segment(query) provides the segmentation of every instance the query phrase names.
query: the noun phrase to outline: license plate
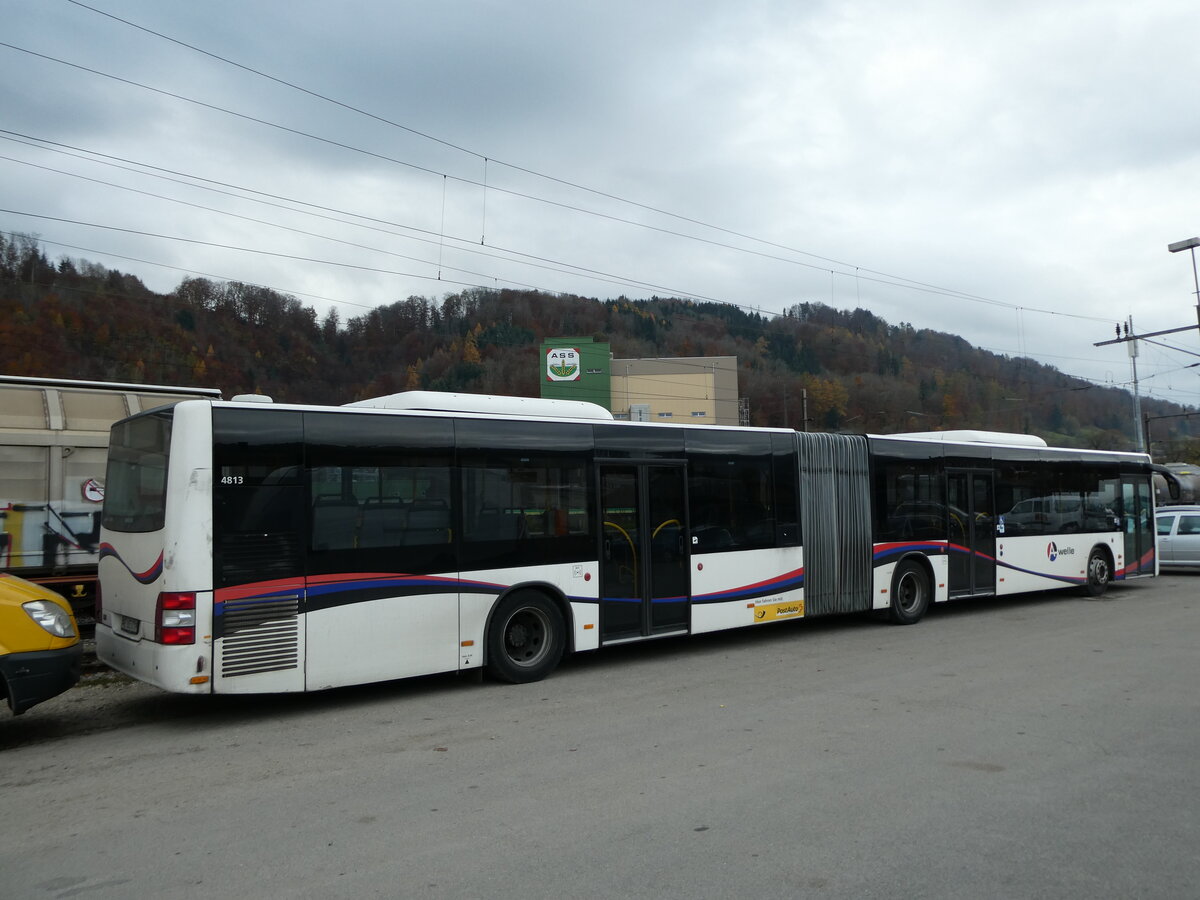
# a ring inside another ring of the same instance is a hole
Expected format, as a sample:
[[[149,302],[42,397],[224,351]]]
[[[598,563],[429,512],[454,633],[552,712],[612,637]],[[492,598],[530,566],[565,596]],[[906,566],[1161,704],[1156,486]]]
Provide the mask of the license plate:
[[[120,622],[121,630],[129,634],[134,635],[138,634],[140,629],[140,620],[126,616],[120,616]]]

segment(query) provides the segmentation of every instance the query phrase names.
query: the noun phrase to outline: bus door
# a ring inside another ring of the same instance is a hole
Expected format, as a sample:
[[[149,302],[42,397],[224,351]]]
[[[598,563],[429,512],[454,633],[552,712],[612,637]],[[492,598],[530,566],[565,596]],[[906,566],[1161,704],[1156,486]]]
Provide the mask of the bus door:
[[[947,496],[950,547],[948,592],[950,597],[993,594],[995,590],[995,559],[996,549],[993,477],[991,471],[947,469]]]
[[[689,552],[686,533],[685,470],[684,463],[618,463],[599,464],[601,533],[600,590],[601,642],[688,631],[689,623]]]
[[[1155,539],[1149,480],[1125,476],[1122,485],[1122,497],[1125,569],[1125,575],[1154,574],[1154,559]]]

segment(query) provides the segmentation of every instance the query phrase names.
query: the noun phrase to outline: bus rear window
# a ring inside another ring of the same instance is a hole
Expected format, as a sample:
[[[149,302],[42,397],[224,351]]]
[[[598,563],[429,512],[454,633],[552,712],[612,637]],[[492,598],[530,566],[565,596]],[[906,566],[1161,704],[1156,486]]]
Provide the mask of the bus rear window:
[[[114,425],[111,431],[104,499],[103,527],[116,532],[141,533],[159,530],[164,525],[169,451],[173,411],[166,410],[129,419]]]

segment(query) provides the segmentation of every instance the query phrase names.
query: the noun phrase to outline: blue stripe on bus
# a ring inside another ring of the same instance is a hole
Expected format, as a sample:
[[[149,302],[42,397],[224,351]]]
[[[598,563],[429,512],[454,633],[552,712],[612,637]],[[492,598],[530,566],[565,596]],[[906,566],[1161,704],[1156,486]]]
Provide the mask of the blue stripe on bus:
[[[803,587],[805,580],[805,570],[801,568],[764,581],[710,593],[694,595],[691,601],[695,603],[710,603],[752,599],[784,591],[795,590]]]
[[[1122,579],[1131,575],[1136,575],[1148,572],[1152,574],[1154,571],[1156,550],[1150,549],[1145,552],[1134,564],[1130,564],[1114,573],[1114,578]]]
[[[114,558],[126,569],[135,580],[144,585],[148,585],[154,582],[162,573],[164,565],[164,554],[160,552],[157,559],[148,569],[141,573],[137,572],[125,561],[111,544],[104,542],[99,546],[99,559]]]
[[[689,598],[686,594],[672,597],[652,598],[651,603],[680,603],[687,602]],[[641,597],[606,597],[601,598],[602,602],[627,603],[639,603],[643,602]]]
[[[1047,572],[1024,568],[1007,563],[998,561],[996,566],[1012,571],[1056,581],[1066,584],[1077,585],[1084,585],[1087,581],[1086,576],[1071,576],[1055,574]]]
[[[499,595],[510,587],[505,584],[447,577],[427,576],[384,575],[372,574],[322,576],[330,580],[308,584],[303,590],[306,598],[304,605],[306,612],[380,599],[421,595],[467,592]],[[690,598],[693,603],[713,603],[746,600],[801,588],[804,584],[804,568],[767,580],[711,593],[696,595]],[[217,599],[214,603],[214,615],[223,616],[226,602],[241,604],[265,602],[278,597],[281,592],[277,583],[263,582],[259,593],[253,583],[219,590],[218,595],[227,591],[237,591],[238,597],[227,600]],[[652,599],[654,603],[686,603],[690,599],[686,594]],[[603,597],[604,602],[627,603],[641,603],[641,598]],[[566,600],[577,603],[597,603],[596,597],[569,596]],[[298,584],[292,591],[301,590]]]
[[[950,548],[954,553],[983,559],[993,563],[996,567],[1024,574],[1031,575],[1072,585],[1083,585],[1088,579],[1084,576],[1070,576],[1029,569],[1014,565],[987,554],[974,551],[964,546],[952,544]]]
[[[1007,565],[991,555],[960,545],[954,544],[949,544],[948,549],[954,553],[983,559],[999,565]]]
[[[892,542],[879,544],[874,547],[873,554],[873,561],[876,566],[885,564],[895,557],[905,553],[917,552],[929,555],[940,555],[946,552],[947,546],[945,542],[923,541],[914,541],[912,542]]]
[[[961,545],[930,542],[896,542],[876,546],[874,553],[874,564],[877,566],[885,564],[897,556],[910,552],[916,552],[940,554],[947,551],[955,554],[981,558],[995,564],[997,567],[1024,574],[1039,577],[1069,585],[1082,585],[1088,582],[1086,575],[1071,576],[1035,570],[1014,565],[992,556]],[[1118,570],[1113,574],[1114,580],[1122,580],[1129,575],[1147,571],[1153,571],[1154,557],[1153,551],[1149,551],[1134,565]]]
[[[510,588],[506,584],[440,576],[415,576],[396,574],[361,573],[355,574],[310,577],[308,585],[302,586],[300,578],[289,591],[293,593],[304,592],[304,611],[312,611],[374,600],[423,595],[452,594],[463,592],[491,594],[497,596]],[[258,591],[253,583],[218,589],[214,605],[214,615],[223,616],[226,603],[234,603],[238,605],[266,602],[277,599],[282,592],[277,582],[262,582]],[[596,598],[568,596],[567,602],[596,603]],[[220,599],[221,595],[236,591],[237,596]]]
[[[321,583],[308,583],[305,589],[308,597],[346,592],[379,589],[399,589],[409,593],[434,593],[457,592],[467,583],[451,578],[437,578],[398,575],[394,576],[347,577],[343,580]],[[488,592],[503,589],[498,585],[485,585]]]

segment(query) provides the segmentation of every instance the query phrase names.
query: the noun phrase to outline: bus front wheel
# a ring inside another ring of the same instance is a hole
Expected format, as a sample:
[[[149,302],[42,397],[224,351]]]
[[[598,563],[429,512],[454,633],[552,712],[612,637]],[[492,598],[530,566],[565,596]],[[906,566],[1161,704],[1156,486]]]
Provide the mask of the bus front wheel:
[[[926,570],[919,564],[911,560],[900,562],[893,576],[891,596],[890,618],[893,623],[903,625],[916,624],[923,617],[929,606],[931,592],[930,583]]]
[[[563,617],[557,606],[542,594],[523,590],[504,599],[494,613],[487,637],[487,668],[493,678],[512,683],[526,683],[543,679],[557,666],[563,654],[566,640]]]
[[[1099,548],[1094,548],[1089,556],[1087,568],[1087,580],[1084,586],[1084,593],[1091,597],[1098,597],[1104,594],[1112,577],[1112,571],[1110,561],[1106,552]]]

